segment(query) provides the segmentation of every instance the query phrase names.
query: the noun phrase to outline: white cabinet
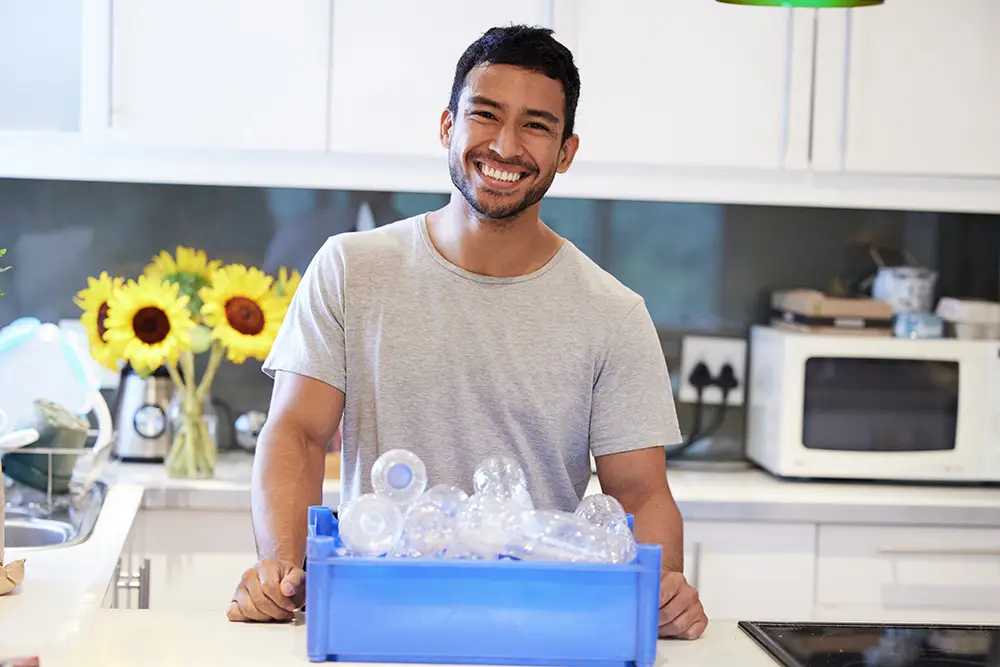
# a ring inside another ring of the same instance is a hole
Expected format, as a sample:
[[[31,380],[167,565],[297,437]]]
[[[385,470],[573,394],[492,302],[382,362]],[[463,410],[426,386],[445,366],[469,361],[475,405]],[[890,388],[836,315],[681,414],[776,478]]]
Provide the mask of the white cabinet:
[[[808,73],[811,55],[808,29],[799,40],[793,38],[804,15],[795,13],[801,10],[734,6],[706,0],[633,0],[624,4],[597,0],[575,0],[557,25],[558,36],[564,35],[581,72],[581,97],[578,115],[579,161],[651,166],[777,168],[805,160],[809,87],[792,85]]]
[[[546,0],[512,0],[496,3],[470,2],[466,0],[437,0],[431,4],[401,0],[353,0],[334,2],[330,118],[330,151],[349,153],[444,157],[446,153],[439,141],[439,126],[441,115],[448,105],[456,65],[465,48],[491,27],[515,23],[546,25],[551,22],[549,4]]]
[[[819,16],[815,112],[815,166],[820,169],[875,173],[959,176],[1000,176],[1000,13],[1000,4],[994,0],[894,0],[883,5],[852,10],[821,10]]]
[[[824,618],[846,620],[940,621],[946,618],[957,622],[963,619],[973,622],[984,615],[1000,613],[1000,529],[975,528],[825,525],[819,528],[816,589],[818,614]]]
[[[81,0],[39,0],[28,2],[21,0],[0,0],[0,132],[73,132],[79,128],[81,67]]]
[[[816,528],[814,524],[704,521],[687,521],[684,526],[685,536],[685,577],[698,591],[709,619],[740,620],[808,620],[813,612],[814,557]]]
[[[122,561],[123,573],[137,573],[148,558],[148,608],[156,610],[217,610],[224,614],[244,571],[255,564],[257,559],[249,511],[171,510],[141,510],[137,516]],[[119,606],[137,608],[136,595],[133,591],[130,603],[124,593],[119,592]]]
[[[111,1],[109,135],[114,141],[181,148],[254,150],[321,150],[325,149],[330,35],[330,0],[287,0],[277,3],[266,0],[141,0]],[[382,38],[372,34],[366,37],[377,42]]]

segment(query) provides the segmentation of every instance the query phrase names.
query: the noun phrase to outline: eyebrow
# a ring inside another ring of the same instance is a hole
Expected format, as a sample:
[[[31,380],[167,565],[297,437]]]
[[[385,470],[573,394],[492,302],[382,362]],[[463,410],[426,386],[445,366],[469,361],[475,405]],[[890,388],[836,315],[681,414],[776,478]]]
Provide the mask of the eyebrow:
[[[506,105],[486,97],[475,95],[470,98],[470,104],[491,107],[503,111],[507,109]],[[525,109],[524,114],[530,116],[544,119],[554,124],[560,124],[562,119],[548,111],[535,109]]]

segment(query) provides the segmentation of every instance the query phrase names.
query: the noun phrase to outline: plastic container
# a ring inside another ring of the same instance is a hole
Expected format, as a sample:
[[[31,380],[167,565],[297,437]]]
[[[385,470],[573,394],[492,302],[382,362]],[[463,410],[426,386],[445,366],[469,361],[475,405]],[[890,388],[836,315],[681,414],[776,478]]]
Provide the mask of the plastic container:
[[[656,658],[661,550],[659,545],[639,545],[637,557],[631,564],[554,563],[501,560],[496,561],[365,558],[338,556],[339,527],[330,507],[316,506],[309,508],[309,535],[307,539],[307,651],[310,661],[446,664],[559,665],[578,667],[653,667]]]

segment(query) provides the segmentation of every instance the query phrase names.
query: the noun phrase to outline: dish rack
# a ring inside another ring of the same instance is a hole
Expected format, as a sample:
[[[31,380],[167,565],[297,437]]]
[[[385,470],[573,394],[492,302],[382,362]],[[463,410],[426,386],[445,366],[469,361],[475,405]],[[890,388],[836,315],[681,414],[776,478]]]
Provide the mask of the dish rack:
[[[93,410],[97,419],[98,428],[87,430],[87,441],[94,441],[93,446],[70,448],[24,446],[13,449],[0,449],[0,455],[17,453],[32,456],[46,456],[46,483],[44,492],[29,485],[16,483],[8,489],[7,506],[39,516],[47,516],[59,509],[75,505],[87,498],[110,462],[113,449],[114,431],[112,419],[106,401],[98,394],[94,399]],[[55,493],[53,476],[55,456],[76,456],[77,460],[72,470],[66,493]]]

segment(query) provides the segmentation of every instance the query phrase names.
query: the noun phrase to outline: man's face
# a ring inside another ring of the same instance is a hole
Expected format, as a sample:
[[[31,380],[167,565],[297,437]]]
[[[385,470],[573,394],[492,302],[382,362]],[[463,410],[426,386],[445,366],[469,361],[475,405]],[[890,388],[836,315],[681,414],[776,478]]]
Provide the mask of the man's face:
[[[550,187],[556,173],[563,173],[570,167],[579,139],[574,135],[564,142],[562,138],[565,119],[564,96],[561,83],[542,74],[513,66],[484,64],[470,70],[455,114],[445,110],[441,124],[441,141],[449,151],[449,167],[453,184],[480,215],[498,221],[510,219],[539,202]]]

